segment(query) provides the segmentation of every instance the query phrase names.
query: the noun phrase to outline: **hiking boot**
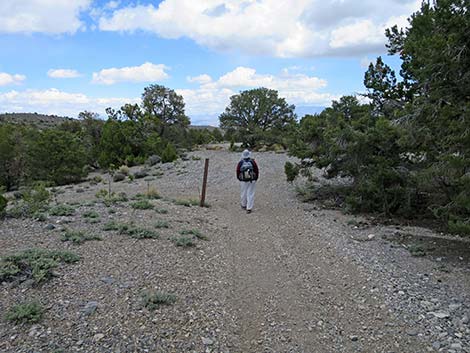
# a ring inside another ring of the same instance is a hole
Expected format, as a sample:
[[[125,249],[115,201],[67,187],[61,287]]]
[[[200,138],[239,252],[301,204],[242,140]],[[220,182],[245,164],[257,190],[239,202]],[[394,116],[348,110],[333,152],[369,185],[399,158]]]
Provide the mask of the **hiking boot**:
[[[248,214],[249,214],[253,211],[249,209],[245,212]]]
[[[240,207],[244,210],[246,210],[246,206],[242,206]]]

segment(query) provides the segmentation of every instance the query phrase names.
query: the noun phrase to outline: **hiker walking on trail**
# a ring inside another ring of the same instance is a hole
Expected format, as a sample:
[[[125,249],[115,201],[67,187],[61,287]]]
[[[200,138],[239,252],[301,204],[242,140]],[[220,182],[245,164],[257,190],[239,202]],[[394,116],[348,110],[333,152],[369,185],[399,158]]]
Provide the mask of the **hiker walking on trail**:
[[[256,182],[259,176],[259,170],[255,160],[251,158],[251,152],[248,150],[244,150],[242,153],[242,158],[238,164],[236,169],[237,177],[240,182],[241,188],[241,205],[242,209],[246,209],[246,213],[251,213],[254,203],[255,192]]]

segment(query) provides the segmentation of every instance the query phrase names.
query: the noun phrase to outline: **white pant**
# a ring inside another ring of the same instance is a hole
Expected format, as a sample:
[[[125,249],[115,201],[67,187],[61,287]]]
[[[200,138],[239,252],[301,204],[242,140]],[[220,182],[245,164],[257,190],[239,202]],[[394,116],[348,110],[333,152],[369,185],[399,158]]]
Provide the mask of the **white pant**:
[[[241,187],[241,206],[245,208],[245,206],[247,210],[251,210],[253,208],[254,202],[255,193],[256,181],[249,182],[245,182],[241,181],[240,183]]]

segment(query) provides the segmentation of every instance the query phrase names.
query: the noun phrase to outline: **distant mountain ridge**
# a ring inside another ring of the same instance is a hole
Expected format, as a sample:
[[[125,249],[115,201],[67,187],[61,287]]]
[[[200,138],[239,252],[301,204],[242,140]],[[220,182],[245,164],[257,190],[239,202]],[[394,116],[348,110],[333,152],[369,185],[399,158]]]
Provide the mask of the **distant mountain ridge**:
[[[206,129],[210,131],[212,131],[219,128],[214,126],[208,125],[190,125],[189,128],[192,129],[197,129],[201,130]]]
[[[26,125],[32,125],[36,126],[40,128],[50,128],[55,127],[67,121],[73,120],[72,118],[54,115],[50,115],[35,113],[4,113],[0,115],[0,124],[5,123],[19,124]]]
[[[77,120],[72,118],[54,115],[50,115],[35,113],[2,113],[0,116],[0,124],[5,123],[25,125],[31,125],[35,126],[39,128],[51,128],[56,127],[63,123],[67,121]],[[194,129],[209,129],[207,130],[212,131],[218,127],[207,125],[190,125],[189,128]]]
[[[72,121],[77,119],[64,116],[42,114],[38,113],[0,113],[0,124],[4,123],[8,123],[26,125],[32,125],[41,128],[51,128],[56,127],[67,121]],[[189,128],[194,129],[207,129],[211,131],[218,128],[218,115],[198,115],[191,117],[199,125],[190,125]],[[325,107],[319,106],[298,106],[295,111],[299,119],[308,114],[314,114],[319,113],[326,108]]]

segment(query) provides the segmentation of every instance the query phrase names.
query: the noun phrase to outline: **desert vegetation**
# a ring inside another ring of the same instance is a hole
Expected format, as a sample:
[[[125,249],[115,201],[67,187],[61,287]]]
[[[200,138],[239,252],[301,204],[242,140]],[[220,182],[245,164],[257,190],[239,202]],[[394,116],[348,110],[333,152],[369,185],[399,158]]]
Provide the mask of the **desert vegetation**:
[[[78,120],[68,119],[58,119],[58,124],[48,125],[25,124],[23,119],[21,124],[14,123],[14,119],[9,114],[9,119],[0,120],[0,186],[8,191],[40,181],[50,185],[61,185],[79,182],[93,169],[99,168],[116,173],[115,181],[124,180],[127,176],[126,167],[145,163],[151,164],[172,162],[177,159],[183,151],[191,148],[195,145],[222,141],[223,137],[219,129],[189,129],[189,118],[185,115],[183,98],[170,89],[156,84],[145,88],[140,106],[127,104],[118,110],[107,109],[108,120],[101,120],[96,113],[86,111],[79,114]]]
[[[464,1],[423,2],[421,9],[410,18],[410,27],[402,32],[395,27],[387,30],[389,53],[401,58],[400,78],[379,56],[364,74],[364,96],[343,96],[322,112],[297,119],[295,108],[274,90],[263,87],[234,94],[219,120],[222,129],[190,129],[182,96],[170,88],[153,84],[144,89],[141,104],[127,104],[117,110],[108,109],[106,121],[91,112],[82,112],[78,120],[60,119],[60,123],[34,124],[16,124],[11,116],[0,123],[0,312],[0,350],[11,351],[268,351],[292,351],[293,345],[302,352],[318,345],[320,351],[461,351],[469,342],[468,249],[470,229],[469,42],[469,12]],[[253,149],[262,169],[254,212],[248,215],[240,210],[234,168],[241,148]],[[199,208],[198,195],[203,159],[211,157],[210,202]],[[226,144],[210,145],[194,152],[195,146],[225,140]],[[430,230],[415,225],[432,226]]]
[[[298,165],[286,164],[287,179],[292,181],[299,172],[307,175],[310,167],[324,168],[327,178],[341,178],[346,182],[339,185],[318,183],[307,192],[306,198],[321,199],[329,194],[350,211],[379,213],[387,217],[393,215],[406,218],[421,218],[438,221],[445,230],[458,234],[470,234],[470,161],[468,95],[465,88],[470,84],[468,40],[466,29],[470,25],[467,6],[458,1],[440,1],[432,5],[424,1],[421,9],[410,18],[410,28],[403,30],[394,27],[387,30],[389,55],[399,55],[402,63],[399,80],[394,71],[379,58],[369,66],[364,78],[369,103],[362,103],[354,96],[344,96],[319,114],[304,116],[297,125],[289,147],[289,152],[303,160]]]

